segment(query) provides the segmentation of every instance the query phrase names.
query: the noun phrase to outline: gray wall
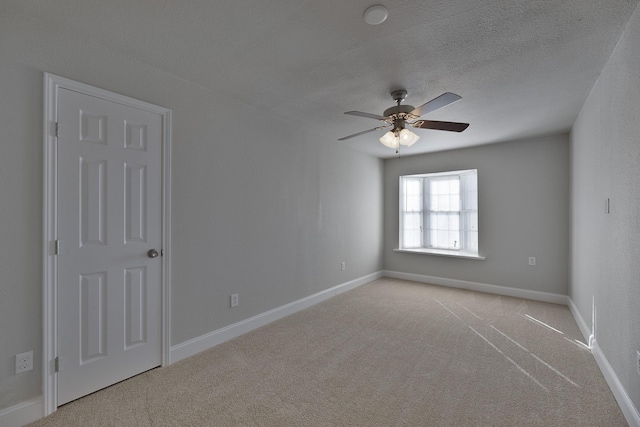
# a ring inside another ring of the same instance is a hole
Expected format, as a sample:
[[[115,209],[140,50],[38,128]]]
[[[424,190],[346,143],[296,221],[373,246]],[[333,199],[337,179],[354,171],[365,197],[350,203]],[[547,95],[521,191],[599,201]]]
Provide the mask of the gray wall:
[[[308,133],[293,121],[286,121],[237,102],[225,90],[234,91],[220,82],[220,90],[213,91],[198,87],[103,46],[10,12],[0,7],[0,192],[2,199],[0,206],[0,347],[0,410],[41,394],[42,292],[42,134],[43,70],[173,109],[173,214],[172,341],[174,345],[382,268],[382,227],[383,161],[350,150],[346,145],[317,134]],[[14,376],[14,354],[34,350],[35,370]],[[239,292],[240,306],[229,309],[229,294]],[[347,271],[340,271],[340,261],[347,262]]]
[[[640,378],[636,372],[636,350],[640,349],[640,144],[640,56],[637,51],[640,40],[640,12],[636,9],[573,127],[571,144],[572,176],[572,249],[570,295],[583,318],[591,325],[592,299],[596,303],[596,340],[636,407],[640,409]],[[611,214],[605,214],[605,202],[610,198]]]
[[[388,270],[567,295],[568,281],[569,225],[569,135],[557,135],[547,137],[509,142],[385,161],[385,225],[384,266]],[[479,237],[479,252],[487,259],[483,261],[394,252],[398,245],[398,179],[400,175],[464,169],[478,169]],[[528,266],[528,259],[531,255],[537,258],[537,266]],[[427,137],[418,143],[428,143]]]

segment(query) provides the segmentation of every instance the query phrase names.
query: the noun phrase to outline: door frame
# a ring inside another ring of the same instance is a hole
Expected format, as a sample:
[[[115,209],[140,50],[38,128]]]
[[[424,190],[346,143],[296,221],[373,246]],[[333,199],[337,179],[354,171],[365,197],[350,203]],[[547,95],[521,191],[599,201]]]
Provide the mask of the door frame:
[[[162,179],[162,248],[163,252],[161,274],[161,329],[162,333],[161,356],[162,367],[170,364],[170,332],[171,262],[171,128],[172,111],[168,109],[45,72],[44,77],[44,108],[43,139],[44,143],[43,174],[43,298],[42,302],[43,338],[42,360],[44,417],[57,410],[57,375],[55,361],[57,354],[57,262],[56,251],[58,206],[57,201],[57,148],[56,125],[58,114],[58,91],[62,88],[158,114],[162,116],[162,163],[161,167]]]

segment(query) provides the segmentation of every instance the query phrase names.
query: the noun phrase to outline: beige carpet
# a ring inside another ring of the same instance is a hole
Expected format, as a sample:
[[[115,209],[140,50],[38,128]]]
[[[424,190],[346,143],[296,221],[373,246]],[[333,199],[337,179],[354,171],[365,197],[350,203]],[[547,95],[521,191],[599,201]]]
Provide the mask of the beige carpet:
[[[459,426],[623,426],[627,425],[590,352],[580,342],[582,337],[567,307],[544,303],[382,278],[166,368],[158,368],[66,405],[32,426]]]

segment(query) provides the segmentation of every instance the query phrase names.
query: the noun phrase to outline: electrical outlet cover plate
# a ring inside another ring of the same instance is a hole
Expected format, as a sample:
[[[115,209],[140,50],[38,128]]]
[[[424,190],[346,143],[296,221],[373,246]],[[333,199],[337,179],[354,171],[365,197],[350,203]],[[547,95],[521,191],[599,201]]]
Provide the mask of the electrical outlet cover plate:
[[[32,370],[33,368],[33,351],[26,352],[16,355],[16,363],[15,368],[16,374]]]

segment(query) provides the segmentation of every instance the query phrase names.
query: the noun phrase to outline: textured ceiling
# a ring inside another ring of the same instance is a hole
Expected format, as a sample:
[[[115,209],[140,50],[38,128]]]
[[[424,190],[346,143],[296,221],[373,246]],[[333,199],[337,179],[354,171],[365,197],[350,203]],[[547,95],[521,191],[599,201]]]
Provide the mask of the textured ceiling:
[[[410,93],[406,103],[417,106],[448,90],[464,97],[461,101],[428,115],[428,119],[468,122],[472,125],[462,134],[416,129],[422,138],[416,145],[404,151],[402,156],[568,131],[639,0],[412,0],[379,1],[389,9],[389,19],[378,26],[369,26],[362,19],[363,12],[374,0],[193,0],[186,2],[162,0],[2,0],[1,4],[32,19],[54,25],[80,37],[91,38],[115,50],[138,59],[188,81],[235,98],[314,133],[329,141],[377,126],[374,120],[343,115],[343,111],[356,110],[379,114],[394,104],[388,92],[403,87]],[[354,148],[382,158],[394,156],[394,152],[376,141],[382,132],[368,134],[343,142]]]

